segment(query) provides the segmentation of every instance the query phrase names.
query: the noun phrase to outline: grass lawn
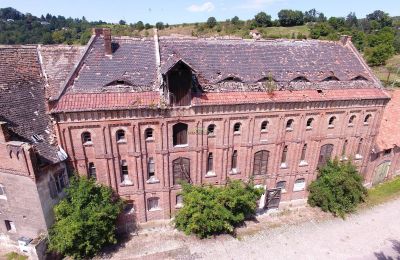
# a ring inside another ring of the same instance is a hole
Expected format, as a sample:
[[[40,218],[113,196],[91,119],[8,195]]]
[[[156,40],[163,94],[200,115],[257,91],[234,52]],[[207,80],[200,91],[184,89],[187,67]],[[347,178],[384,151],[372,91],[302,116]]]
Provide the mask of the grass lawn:
[[[392,180],[381,184],[377,186],[368,190],[368,197],[365,203],[360,205],[362,206],[360,207],[365,207],[363,206],[369,207],[377,205],[397,197],[400,197],[400,177],[397,177]]]

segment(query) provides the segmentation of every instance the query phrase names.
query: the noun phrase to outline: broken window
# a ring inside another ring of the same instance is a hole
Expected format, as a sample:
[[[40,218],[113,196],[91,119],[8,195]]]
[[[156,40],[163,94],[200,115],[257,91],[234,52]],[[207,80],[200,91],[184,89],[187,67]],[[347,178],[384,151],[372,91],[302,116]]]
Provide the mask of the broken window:
[[[278,183],[277,181],[276,188],[281,189],[282,192],[286,192],[286,181],[279,181]]]
[[[366,115],[366,116],[364,120],[364,124],[366,125],[369,124],[370,119],[372,116],[373,115],[370,114]]]
[[[117,142],[121,142],[125,141],[125,131],[121,129],[117,131],[116,134],[116,138]]]
[[[96,168],[93,162],[89,162],[88,167],[88,177],[93,179],[95,180],[97,179],[96,172]]]
[[[328,123],[328,127],[333,128],[334,126],[334,125],[336,118],[337,117],[333,116],[331,117],[330,118]]]
[[[149,211],[154,210],[160,209],[159,208],[159,198],[155,197],[151,198],[149,198],[148,201],[148,209]]]
[[[91,133],[87,132],[83,132],[85,133],[82,133],[82,143],[84,144],[91,143],[92,141],[91,137]]]
[[[286,124],[286,130],[292,130],[293,129],[293,125],[294,121],[293,119],[289,119]]]
[[[300,161],[305,161],[306,154],[307,148],[307,144],[304,144],[302,149]]]
[[[306,129],[312,129],[312,125],[314,120],[313,118],[309,118],[307,121],[306,125]]]
[[[148,179],[154,178],[155,174],[155,163],[153,157],[150,157],[148,160]]]
[[[215,131],[215,125],[214,124],[210,124],[208,127],[207,132],[208,135],[214,135]]]
[[[0,198],[5,199],[6,199],[6,195],[4,186],[1,184],[0,185]]]
[[[127,161],[125,160],[121,160],[121,178],[123,183],[126,184],[131,184],[131,182],[129,178],[128,165]]]
[[[6,230],[11,233],[12,233],[16,232],[16,228],[14,222],[9,220],[5,220],[5,222]]]
[[[148,140],[152,140],[153,138],[153,129],[151,128],[147,128],[145,131],[145,139]]]
[[[268,121],[263,121],[261,125],[261,131],[267,131],[268,123]]]
[[[356,115],[352,115],[349,119],[349,120],[348,124],[351,125],[355,124],[354,123],[355,118],[356,120]]]
[[[213,153],[209,153],[208,155],[207,164],[207,172],[212,172],[213,170]]]
[[[234,133],[240,133],[241,127],[241,123],[235,123],[234,126],[233,131],[234,129]]]

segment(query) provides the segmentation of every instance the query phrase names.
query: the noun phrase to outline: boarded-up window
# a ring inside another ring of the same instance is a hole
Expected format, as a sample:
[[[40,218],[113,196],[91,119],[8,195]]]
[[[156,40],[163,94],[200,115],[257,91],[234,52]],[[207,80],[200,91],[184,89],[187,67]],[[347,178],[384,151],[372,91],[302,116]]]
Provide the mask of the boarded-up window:
[[[318,163],[317,169],[325,165],[328,160],[332,158],[331,157],[333,150],[333,145],[331,144],[326,144],[321,147]]]
[[[187,158],[183,158],[181,157],[173,161],[173,166],[172,164],[173,170],[173,181],[174,185],[180,184],[178,183],[181,181],[188,182],[190,183],[191,182],[190,177],[190,160]]]
[[[348,140],[345,140],[343,144],[342,152],[342,156],[345,156],[347,151],[346,152],[347,148]]]
[[[253,171],[253,175],[256,175],[267,174],[269,152],[265,150],[261,150],[263,151],[256,152],[254,156],[254,162]]]
[[[179,145],[183,145],[187,144],[187,139],[188,125],[183,123],[178,123],[173,126],[173,144],[174,146]]]

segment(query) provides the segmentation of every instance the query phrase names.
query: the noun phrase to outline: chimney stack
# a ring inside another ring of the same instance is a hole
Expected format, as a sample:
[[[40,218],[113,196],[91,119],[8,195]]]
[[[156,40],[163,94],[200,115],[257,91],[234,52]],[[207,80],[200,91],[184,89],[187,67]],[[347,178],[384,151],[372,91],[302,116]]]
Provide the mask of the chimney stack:
[[[112,48],[111,33],[111,29],[109,28],[93,28],[92,33],[94,35],[97,37],[103,36],[104,38],[104,50],[106,55],[112,55]]]
[[[340,38],[340,40],[343,45],[347,45],[347,43],[351,42],[352,37],[347,35],[342,35]]]
[[[7,128],[7,123],[2,121],[0,121],[0,142],[8,142],[9,140],[9,136]]]

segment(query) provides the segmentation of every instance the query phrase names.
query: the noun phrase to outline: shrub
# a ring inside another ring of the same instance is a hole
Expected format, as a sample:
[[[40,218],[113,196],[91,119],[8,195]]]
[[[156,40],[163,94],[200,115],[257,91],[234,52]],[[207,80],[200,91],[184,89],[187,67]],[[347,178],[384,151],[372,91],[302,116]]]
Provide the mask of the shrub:
[[[365,50],[365,54],[368,64],[372,66],[377,66],[385,64],[388,59],[394,55],[395,51],[394,47],[392,45],[384,44],[379,44],[378,46],[370,48],[366,48]]]
[[[332,161],[328,161],[325,166],[319,169],[319,173],[317,179],[311,183],[308,189],[310,193],[308,199],[308,203],[313,207],[318,206],[324,211],[328,211],[333,213],[336,216],[344,217],[346,213],[353,212],[358,204],[363,202],[367,194],[367,189],[362,185],[363,180],[356,168],[351,162],[340,162],[336,159]]]
[[[212,28],[217,25],[217,22],[215,17],[210,17],[208,18],[206,23],[209,28]]]
[[[204,186],[195,186],[187,184],[183,184],[183,199],[184,207],[180,209],[175,218],[175,227],[187,234],[194,234],[201,238],[204,238],[214,234],[227,233],[232,234],[236,226],[242,223],[245,219],[254,215],[257,208],[257,202],[264,190],[255,187],[250,183],[246,183],[236,180],[228,183],[226,187]]]
[[[92,180],[84,178],[73,177],[69,186],[66,190],[66,197],[54,208],[55,216],[55,223],[49,233],[49,250],[78,259],[93,257],[104,245],[116,243],[115,228],[116,221],[122,207],[122,203],[120,199],[114,197],[111,188],[97,184]]]

